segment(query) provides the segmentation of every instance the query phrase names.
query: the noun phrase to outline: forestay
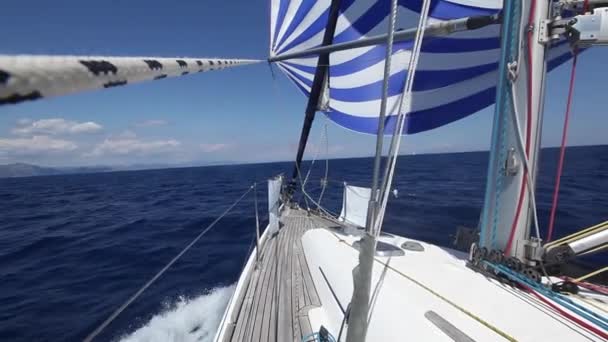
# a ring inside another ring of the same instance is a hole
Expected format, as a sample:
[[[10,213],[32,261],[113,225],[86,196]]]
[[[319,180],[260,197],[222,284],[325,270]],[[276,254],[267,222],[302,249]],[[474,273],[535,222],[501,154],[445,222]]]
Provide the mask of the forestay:
[[[492,104],[495,98],[500,42],[499,25],[492,25],[473,31],[455,33],[449,36],[425,38],[422,48],[411,100],[404,108],[408,114],[404,132],[411,134],[436,128],[468,116]],[[381,97],[385,50],[385,46],[378,45],[337,52],[330,54],[329,108],[323,112],[332,120],[342,126],[358,132],[376,134]],[[274,56],[305,50],[319,46],[322,40],[331,0],[271,0],[270,55]],[[381,0],[342,0],[340,14],[333,43],[342,43],[386,33],[390,2]],[[491,15],[498,13],[502,5],[502,0],[432,0],[428,24],[465,17]],[[392,134],[395,127],[397,110],[406,77],[412,41],[403,41],[394,44],[392,65],[390,74],[386,126],[385,134]],[[317,56],[277,62],[279,67],[301,91],[308,95],[317,63]],[[418,21],[422,1],[400,0],[396,26],[398,30],[414,28]],[[568,45],[563,42],[551,48],[549,70],[569,59],[571,54]]]

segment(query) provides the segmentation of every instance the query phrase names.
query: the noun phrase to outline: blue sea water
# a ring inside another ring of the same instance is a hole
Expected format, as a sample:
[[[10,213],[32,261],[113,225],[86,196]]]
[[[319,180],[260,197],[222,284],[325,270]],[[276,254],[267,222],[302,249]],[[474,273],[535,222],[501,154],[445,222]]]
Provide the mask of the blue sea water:
[[[0,341],[80,341],[162,267],[255,181],[261,183],[258,192],[261,209],[266,208],[265,179],[282,172],[290,175],[292,163],[222,166],[8,179],[0,180]],[[212,337],[254,237],[254,220],[253,197],[249,195],[160,279],[108,327],[98,340],[131,341],[210,341]],[[395,184],[400,196],[391,199],[386,218],[385,230],[449,247],[457,226],[477,226],[483,201],[488,154],[483,152],[453,154],[408,156],[400,158]],[[556,227],[557,235],[561,236],[608,219],[608,146],[568,148]],[[342,180],[355,185],[368,186],[370,179],[372,160],[368,158],[329,160],[330,184],[322,202],[332,210],[338,211],[342,197]],[[557,155],[557,149],[545,149],[542,156],[538,192],[539,217],[543,228],[548,220]],[[313,197],[319,192],[319,180],[324,171],[324,162],[316,161],[307,186]],[[596,266],[608,264],[608,259],[606,253],[586,260]]]

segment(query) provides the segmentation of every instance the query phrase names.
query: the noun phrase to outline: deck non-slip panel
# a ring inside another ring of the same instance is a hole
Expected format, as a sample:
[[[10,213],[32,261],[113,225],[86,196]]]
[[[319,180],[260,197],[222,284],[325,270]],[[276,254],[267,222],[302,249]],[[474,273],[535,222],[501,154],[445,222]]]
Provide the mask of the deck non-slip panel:
[[[313,331],[307,314],[310,309],[321,304],[312,279],[302,248],[301,237],[308,229],[325,227],[327,223],[309,218],[303,210],[290,210],[281,217],[282,226],[277,235],[269,236],[261,251],[262,260],[259,266],[252,274],[234,326],[233,334],[230,341],[240,342],[277,341],[301,341],[303,336],[309,335]]]

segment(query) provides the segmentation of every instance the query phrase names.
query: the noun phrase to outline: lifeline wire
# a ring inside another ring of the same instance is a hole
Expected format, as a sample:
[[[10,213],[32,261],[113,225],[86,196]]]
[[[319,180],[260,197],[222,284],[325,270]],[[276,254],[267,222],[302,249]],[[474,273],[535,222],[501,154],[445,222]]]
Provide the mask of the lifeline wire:
[[[212,228],[242,200],[255,186],[250,186],[240,197],[217,218],[210,224],[185,247],[168,263],[145,284],[113,313],[99,326],[82,341],[86,342],[90,342],[100,333],[119,315],[151,285],[161,276],[178,260],[202,237]]]

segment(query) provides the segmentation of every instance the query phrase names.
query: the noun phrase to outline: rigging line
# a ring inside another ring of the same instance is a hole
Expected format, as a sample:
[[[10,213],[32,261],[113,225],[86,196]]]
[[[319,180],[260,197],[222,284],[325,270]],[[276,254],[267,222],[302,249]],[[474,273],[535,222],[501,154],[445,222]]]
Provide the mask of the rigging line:
[[[320,137],[319,135],[319,143],[317,147],[317,149],[313,158],[311,162],[311,164],[304,179],[304,183],[303,186],[305,186],[308,180],[314,165],[320,153],[322,144],[322,141],[326,140],[324,135],[328,134],[326,128],[323,132],[322,130]]]
[[[300,182],[302,192],[304,196],[304,199],[307,211],[310,211],[310,207],[308,203],[307,197],[310,198],[307,194],[304,187],[304,183],[302,179],[302,176],[300,167],[299,163],[295,163],[295,168],[297,172],[297,176],[299,179],[299,184]]]
[[[608,243],[599,246],[590,250],[586,251],[585,251],[579,255],[584,255],[593,253],[598,252],[604,249],[608,248]]]
[[[573,98],[573,94],[574,88],[578,53],[578,49],[575,46],[573,53],[573,57],[569,85],[565,116],[561,139],[560,152],[557,169],[551,210],[548,231],[547,241],[551,241],[553,232],[557,208],[561,178],[564,164],[567,135],[569,124],[569,119],[571,111],[571,106]],[[585,9],[587,6],[587,2],[585,2]]]
[[[576,232],[576,233],[563,237],[559,239],[546,244],[544,247],[547,248],[553,246],[560,245],[574,241],[596,233],[603,230],[608,229],[608,221],[604,221],[604,222]]]
[[[187,245],[170,261],[135,293],[115,311],[100,325],[82,341],[86,342],[90,342],[100,333],[119,315],[134,301],[151,285],[160,277],[178,260],[197,242],[227,214],[254,188],[251,186],[217,218],[200,233]]]
[[[256,241],[256,269],[259,265],[260,257],[260,233],[259,216],[258,211],[257,190],[257,183],[254,183],[253,187],[255,188],[253,190],[255,215],[256,229],[256,237],[255,235]]]
[[[303,187],[301,187],[302,193],[303,194],[305,199],[307,198],[322,211],[324,211],[327,213],[325,214],[331,215],[332,213],[328,212],[330,211],[324,208],[316,201],[309,195]]]
[[[595,303],[591,300],[584,296],[582,296],[578,294],[563,293],[565,296],[570,297],[574,297],[590,305],[596,309],[597,309],[607,314],[608,314],[608,310],[605,309]]]
[[[589,309],[582,305],[577,303],[566,297],[546,289],[541,285],[532,282],[528,279],[501,265],[496,265],[486,261],[484,264],[503,274],[510,279],[515,281],[525,289],[530,292],[564,316],[580,326],[604,338],[608,338],[608,334],[599,330],[592,325],[587,323],[586,320],[594,324],[605,329],[608,325],[606,318]],[[581,320],[558,307],[563,307],[579,316],[584,318],[586,321]]]
[[[527,183],[527,188],[530,198],[533,215],[533,222],[534,224],[536,237],[540,240],[541,239],[539,225],[535,195],[534,182],[532,178],[529,165],[529,161],[524,149],[523,138],[520,126],[519,116],[517,102],[517,98],[514,85],[512,82],[511,94],[513,105],[512,115],[513,123],[516,129],[516,139],[524,166],[524,182]]]
[[[601,285],[589,283],[584,281],[580,282],[577,281],[573,278],[572,278],[565,276],[561,276],[560,278],[566,281],[569,281],[574,283],[579,286],[591,291],[596,292],[603,295],[608,295],[608,287],[605,287]]]
[[[586,329],[603,338],[608,339],[608,334],[605,333],[591,325],[562,309],[558,306],[529,287],[525,285],[521,284],[525,289],[527,289],[536,297],[544,303],[559,313],[563,316],[569,319],[580,326]]]
[[[582,281],[606,271],[608,271],[608,267],[604,267],[604,268],[596,270],[597,271],[592,272],[580,277],[575,279],[578,282]]]
[[[309,95],[305,112],[305,116],[298,145],[298,149],[295,162],[297,164],[301,163],[303,157],[311,127],[314,119],[325,84],[326,76],[328,76],[328,67],[321,67],[317,66],[315,72]],[[332,44],[340,11],[341,0],[331,0],[324,32],[321,44],[323,46]],[[317,64],[330,64],[329,53],[319,54]],[[295,167],[292,173],[288,194],[292,195],[295,187],[296,171]]]
[[[382,94],[381,98],[376,141],[376,148],[373,166],[373,171],[370,198],[367,213],[366,224],[366,231],[374,236],[375,224],[378,218],[378,203],[381,198],[379,196],[378,183],[382,161],[383,145],[385,126],[385,122],[389,90],[389,86],[391,71],[391,63],[393,55],[393,49],[395,28],[397,19],[398,9],[398,2],[394,0],[391,3],[391,11],[388,26],[388,34],[386,44],[386,56],[384,62],[384,66],[382,90]]]
[[[424,28],[426,24],[430,8],[430,0],[425,0],[421,10],[414,44],[408,67],[408,73],[401,100],[399,104],[397,115],[398,115],[398,130],[394,130],[390,149],[393,153],[389,155],[389,163],[386,167],[381,189],[382,193],[380,210],[374,223],[374,234],[379,235],[384,217],[388,200],[389,191],[387,190],[391,187],[404,128],[406,116],[411,106],[411,96],[417,67],[425,32]],[[407,106],[405,111],[403,111],[403,106],[407,101]]]

